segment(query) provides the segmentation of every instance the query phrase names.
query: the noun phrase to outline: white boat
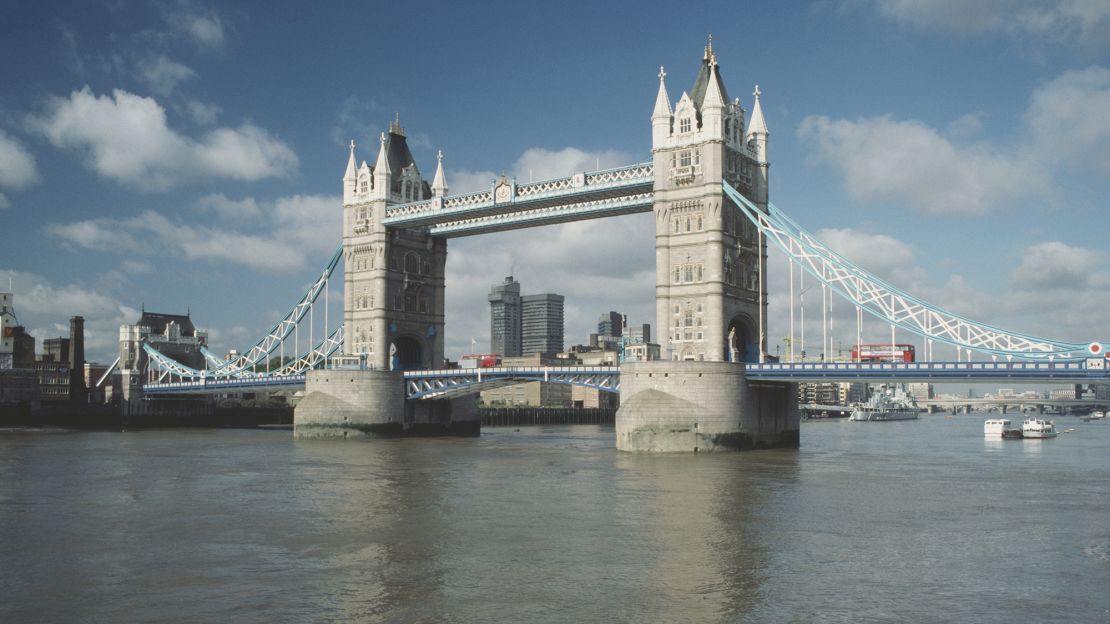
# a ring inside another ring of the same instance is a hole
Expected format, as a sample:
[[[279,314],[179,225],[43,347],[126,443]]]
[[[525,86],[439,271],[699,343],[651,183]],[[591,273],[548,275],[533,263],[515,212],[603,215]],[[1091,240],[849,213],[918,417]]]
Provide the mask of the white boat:
[[[1023,437],[1022,429],[1012,428],[1010,419],[987,419],[984,424],[984,436],[994,438],[1018,438]]]
[[[855,406],[848,420],[857,422],[870,421],[888,421],[917,419],[920,411],[913,396],[908,392],[903,384],[883,384],[874,389],[868,400],[864,403]]]
[[[1057,432],[1052,421],[1032,417],[1025,419],[1022,430],[1024,438],[1052,438],[1057,436]]]
[[[1104,419],[1106,415],[1106,413],[1102,411],[1092,411],[1088,418],[1091,420],[1095,420]]]

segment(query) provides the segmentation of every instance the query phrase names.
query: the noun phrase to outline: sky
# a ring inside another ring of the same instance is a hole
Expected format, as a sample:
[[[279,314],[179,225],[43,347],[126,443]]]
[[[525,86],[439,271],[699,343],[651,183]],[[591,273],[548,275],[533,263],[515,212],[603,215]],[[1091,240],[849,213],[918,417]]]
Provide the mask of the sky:
[[[397,115],[423,176],[430,181],[441,149],[450,195],[486,188],[503,172],[524,182],[650,160],[652,111],[662,65],[673,102],[692,86],[710,33],[727,90],[750,111],[756,83],[769,129],[771,201],[835,250],[887,281],[929,302],[985,323],[1052,339],[1110,342],[1110,254],[1110,4],[1102,0],[825,0],[816,2],[598,3],[201,2],[0,0],[0,225],[0,290],[12,285],[18,319],[39,340],[67,334],[70,315],[85,316],[87,358],[109,364],[116,355],[119,325],[137,321],[141,310],[190,314],[217,350],[247,349],[292,307],[329,259],[340,238],[342,179],[352,139],[359,159],[374,163],[378,136]],[[460,239],[448,244],[446,354],[449,358],[489,348],[488,291],[508,275],[516,276],[525,294],[555,292],[566,296],[566,344],[585,343],[602,313],[615,309],[654,329],[654,235],[651,215],[636,215]],[[774,253],[769,263],[769,351],[786,353],[790,311],[785,262]],[[830,344],[847,347],[855,341],[854,309],[834,301]],[[820,295],[808,291],[806,338],[811,355],[822,341]],[[864,340],[889,342],[889,325],[865,320]],[[330,321],[337,322],[343,299],[339,287],[330,290]]]

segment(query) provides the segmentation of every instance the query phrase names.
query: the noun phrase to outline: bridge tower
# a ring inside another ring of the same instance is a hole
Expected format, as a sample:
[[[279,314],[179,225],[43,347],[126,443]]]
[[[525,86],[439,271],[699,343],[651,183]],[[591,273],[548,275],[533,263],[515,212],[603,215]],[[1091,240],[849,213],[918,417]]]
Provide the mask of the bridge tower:
[[[447,189],[440,156],[433,186],[423,180],[407,145],[404,129],[394,120],[387,133],[382,133],[376,163],[373,169],[364,161],[356,167],[355,146],[351,143],[348,164],[343,180],[343,213],[345,354],[365,356],[368,367],[379,370],[425,369],[442,366],[444,353],[444,275],[446,259],[446,240],[417,229],[391,229],[384,225],[386,206],[393,204],[424,200],[445,196]]]
[[[751,124],[747,133],[741,100],[730,101],[710,42],[691,92],[682,94],[672,112],[662,68],[652,122],[654,172],[654,211],[656,223],[656,318],[661,348],[667,359],[683,361],[760,361],[765,349],[766,298],[759,295],[765,281],[766,250],[755,227],[731,204],[722,191],[721,180],[726,180],[758,206],[766,208],[768,192],[767,132],[756,88]]]
[[[472,398],[414,403],[405,401],[403,370],[436,368],[444,365],[444,328],[446,239],[430,235],[425,228],[394,228],[385,226],[386,206],[426,200],[441,201],[448,189],[443,171],[442,154],[438,155],[437,171],[431,186],[422,178],[409,149],[404,130],[396,119],[382,135],[375,165],[357,164],[353,141],[343,181],[344,322],[344,355],[358,357],[359,369],[343,368],[310,371],[306,378],[306,396],[295,408],[294,437],[343,437],[421,435],[477,435],[481,424]]]
[[[757,86],[749,124],[739,100],[729,100],[710,38],[691,92],[684,92],[672,109],[663,68],[651,121],[655,180],[653,208],[656,227],[656,317],[662,361],[625,363],[621,368],[621,406],[616,417],[617,448],[629,451],[704,451],[797,445],[799,424],[796,384],[747,382],[743,364],[763,361],[766,356],[766,241],[723,193],[722,181],[726,181],[762,209],[768,206],[768,133]]]

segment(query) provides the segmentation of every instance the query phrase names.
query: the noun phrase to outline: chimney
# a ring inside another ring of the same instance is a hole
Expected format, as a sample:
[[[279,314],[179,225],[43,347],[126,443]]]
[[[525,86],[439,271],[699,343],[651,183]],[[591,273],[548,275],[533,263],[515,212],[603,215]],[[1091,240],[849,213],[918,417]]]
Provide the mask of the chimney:
[[[70,318],[70,346],[69,353],[70,385],[70,400],[75,402],[86,403],[88,399],[87,390],[84,379],[84,366],[85,362],[84,349],[84,319],[80,316],[75,316]]]

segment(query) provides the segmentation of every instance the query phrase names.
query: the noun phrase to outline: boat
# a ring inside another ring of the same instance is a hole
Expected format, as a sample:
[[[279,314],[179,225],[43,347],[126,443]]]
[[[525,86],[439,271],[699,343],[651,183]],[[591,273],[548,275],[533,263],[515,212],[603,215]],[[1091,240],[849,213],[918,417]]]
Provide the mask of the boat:
[[[1005,439],[1018,439],[1023,437],[1023,433],[1021,429],[1013,428],[1009,419],[987,419],[984,424],[984,437],[999,437]]]
[[[864,403],[855,405],[849,417],[850,421],[862,422],[867,421],[888,421],[917,419],[920,411],[913,396],[907,391],[904,384],[883,384],[874,389],[868,400]]]
[[[1093,411],[1088,415],[1088,420],[1098,420],[1106,418],[1106,413],[1103,411]]]
[[[1040,418],[1031,417],[1025,419],[1022,429],[1023,438],[1052,438],[1057,436],[1057,432],[1052,421],[1048,421]]]

